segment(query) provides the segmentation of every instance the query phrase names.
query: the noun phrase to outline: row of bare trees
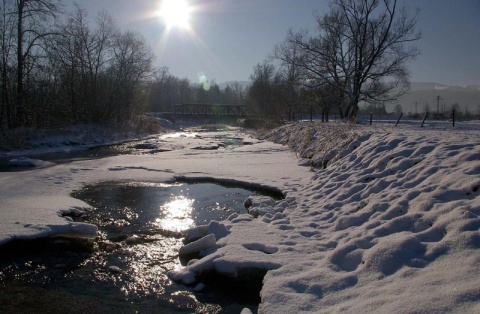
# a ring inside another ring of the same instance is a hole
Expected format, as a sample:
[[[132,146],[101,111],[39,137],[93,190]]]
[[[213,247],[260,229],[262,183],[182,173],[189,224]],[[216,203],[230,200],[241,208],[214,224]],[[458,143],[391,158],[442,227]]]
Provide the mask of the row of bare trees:
[[[316,16],[317,30],[312,36],[305,31],[289,32],[284,42],[276,47],[272,60],[277,61],[277,69],[270,61],[257,65],[253,70],[251,86],[246,90],[236,82],[222,91],[216,83],[194,83],[172,76],[166,68],[152,71],[153,56],[140,34],[120,31],[113,20],[105,13],[100,14],[92,21],[82,9],[77,7],[70,13],[62,13],[56,0],[0,0],[0,125],[2,129],[28,126],[43,127],[56,124],[86,122],[119,124],[132,118],[147,106],[154,111],[170,111],[174,103],[246,103],[261,116],[280,117],[288,112],[292,116],[303,107],[319,108],[325,120],[333,111],[343,118],[356,119],[361,102],[376,104],[396,99],[408,89],[407,62],[417,55],[419,51],[410,44],[421,37],[415,30],[417,15],[410,17],[407,9],[397,7],[397,0],[332,0],[329,12]]]
[[[246,95],[245,86],[238,82],[232,82],[222,89],[215,81],[209,82],[193,83],[185,78],[181,79],[169,73],[168,67],[162,67],[156,73],[153,80],[150,85],[149,99],[148,100],[150,110],[156,112],[173,112],[173,104],[190,103],[213,103],[243,105],[246,103]]]
[[[331,114],[337,115],[342,111],[341,106],[345,99],[343,93],[329,85],[312,87],[307,84],[299,84],[295,81],[296,69],[293,67],[280,67],[277,70],[273,64],[266,61],[256,65],[251,76],[252,83],[247,92],[247,103],[249,107],[249,111],[270,120],[277,120],[282,119],[295,120],[304,116],[320,115],[323,121],[328,121]]]
[[[322,111],[322,118],[328,120],[329,113],[333,110],[342,117],[354,121],[359,114],[359,103],[380,104],[395,100],[402,96],[409,88],[407,63],[418,55],[419,51],[411,44],[422,36],[416,31],[417,13],[411,15],[406,7],[399,8],[397,0],[331,0],[330,11],[322,15],[316,14],[316,31],[312,36],[306,31],[295,32],[290,30],[284,42],[276,46],[272,60],[279,62],[279,70],[275,73],[271,64],[266,63],[257,65],[252,76],[252,89],[249,94],[260,110],[270,111],[274,116],[277,112],[297,110],[300,104],[310,106],[314,104]],[[277,87],[281,92],[272,97],[273,86]],[[265,87],[266,78],[270,79],[270,88]]]
[[[153,55],[140,35],[129,31],[123,32],[118,29],[114,20],[105,13],[100,13],[93,21],[89,19],[85,11],[78,6],[70,13],[61,12],[61,8],[55,0],[0,0],[0,68],[1,74],[0,95],[0,123],[2,129],[21,127],[45,127],[53,125],[76,123],[102,123],[119,124],[135,115],[146,104],[147,92],[147,79],[151,76]]]

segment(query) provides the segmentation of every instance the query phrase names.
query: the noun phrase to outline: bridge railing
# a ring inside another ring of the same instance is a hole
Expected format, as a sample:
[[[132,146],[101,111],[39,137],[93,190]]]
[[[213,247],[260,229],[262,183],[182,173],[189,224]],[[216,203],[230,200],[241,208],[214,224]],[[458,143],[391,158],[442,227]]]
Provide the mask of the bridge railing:
[[[187,104],[175,104],[173,107],[174,111],[173,112],[174,115],[195,116],[226,116],[243,117],[247,115],[246,111],[246,107],[242,105],[222,104],[195,103],[189,103]]]

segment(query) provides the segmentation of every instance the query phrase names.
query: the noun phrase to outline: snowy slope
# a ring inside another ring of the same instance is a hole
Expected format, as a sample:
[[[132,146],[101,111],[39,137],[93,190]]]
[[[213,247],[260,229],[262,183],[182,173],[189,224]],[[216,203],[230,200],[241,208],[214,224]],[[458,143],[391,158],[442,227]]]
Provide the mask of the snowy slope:
[[[318,172],[313,180],[304,190],[299,205],[289,210],[289,221],[296,227],[287,239],[292,243],[303,243],[297,254],[301,257],[297,263],[291,263],[267,275],[265,288],[262,292],[265,312],[274,313],[278,310],[289,312],[464,312],[480,312],[480,184],[480,137],[478,132],[424,131],[406,131],[376,132],[364,138],[359,147],[325,170]],[[305,300],[299,305],[298,299]]]

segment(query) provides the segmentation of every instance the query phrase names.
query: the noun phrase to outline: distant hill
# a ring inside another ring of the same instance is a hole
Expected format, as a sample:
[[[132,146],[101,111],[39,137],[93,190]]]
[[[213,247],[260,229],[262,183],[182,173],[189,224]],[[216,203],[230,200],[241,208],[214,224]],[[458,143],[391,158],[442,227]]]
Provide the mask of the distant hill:
[[[412,82],[411,85],[410,91],[395,103],[389,104],[387,106],[387,111],[393,111],[396,104],[402,105],[404,112],[408,112],[415,113],[415,101],[417,104],[417,113],[423,113],[427,103],[431,112],[436,112],[437,108],[437,97],[440,96],[440,108],[451,109],[454,103],[458,103],[462,112],[466,109],[471,113],[480,114],[480,85],[452,86],[435,83],[421,82]]]

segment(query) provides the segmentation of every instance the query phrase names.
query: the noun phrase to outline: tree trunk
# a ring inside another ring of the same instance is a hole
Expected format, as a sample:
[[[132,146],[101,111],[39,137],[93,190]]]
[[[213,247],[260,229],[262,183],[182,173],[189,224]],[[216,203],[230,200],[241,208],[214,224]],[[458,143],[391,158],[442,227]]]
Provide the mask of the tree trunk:
[[[22,126],[24,123],[24,99],[23,70],[24,63],[23,54],[23,11],[25,3],[25,0],[19,0],[18,3],[17,40],[17,85],[16,92],[17,90],[16,101],[16,109],[14,113],[15,114],[13,126],[16,127]]]
[[[0,122],[6,121],[7,127],[9,128],[11,127],[10,106],[8,98],[7,89],[7,73],[5,57],[3,61],[2,72],[1,94],[1,103],[2,101],[1,113]]]
[[[359,104],[359,96],[357,95],[350,95],[349,104],[345,113],[346,117],[350,122],[354,122],[357,120],[359,109],[358,102]]]
[[[339,116],[342,121],[345,117],[345,115],[342,109],[341,105],[339,105]]]
[[[351,122],[355,122],[357,120],[358,116],[359,109],[358,104],[353,104],[355,105],[352,105],[351,111],[349,115],[349,119]]]

